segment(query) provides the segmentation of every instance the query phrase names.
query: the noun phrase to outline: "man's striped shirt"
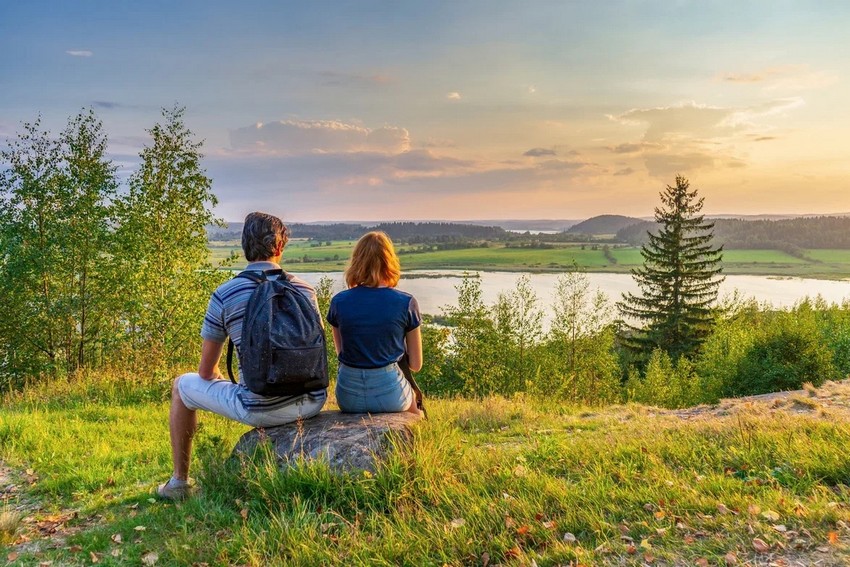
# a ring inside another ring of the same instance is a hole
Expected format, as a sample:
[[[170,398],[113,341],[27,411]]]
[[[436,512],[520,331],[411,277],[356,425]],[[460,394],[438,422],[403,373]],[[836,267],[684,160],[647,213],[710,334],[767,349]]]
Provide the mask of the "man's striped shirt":
[[[211,296],[201,330],[201,338],[223,344],[230,336],[238,354],[241,341],[242,323],[248,302],[257,284],[246,278],[234,278],[219,286]],[[308,399],[312,401],[318,401],[326,398],[326,390],[322,389],[297,396],[271,397],[256,394],[247,389],[242,381],[240,368],[239,392],[238,397],[248,411],[273,409]],[[290,275],[290,283],[312,302],[318,314],[319,310],[315,291],[308,283],[295,276]],[[280,269],[280,266],[272,262],[253,262],[246,265],[245,271],[263,271]]]

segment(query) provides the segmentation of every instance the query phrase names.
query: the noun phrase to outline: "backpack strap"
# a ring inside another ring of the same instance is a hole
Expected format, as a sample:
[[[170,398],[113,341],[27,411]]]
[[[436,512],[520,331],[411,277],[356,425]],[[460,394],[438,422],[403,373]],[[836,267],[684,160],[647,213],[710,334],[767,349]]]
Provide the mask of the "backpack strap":
[[[244,270],[237,274],[234,278],[242,278],[247,279],[259,284],[268,279],[268,275],[275,275],[284,272],[279,269],[274,269],[270,270]],[[234,376],[232,366],[234,347],[232,339],[228,336],[228,343],[226,357],[226,364],[228,376],[231,382],[236,384],[237,382]]]

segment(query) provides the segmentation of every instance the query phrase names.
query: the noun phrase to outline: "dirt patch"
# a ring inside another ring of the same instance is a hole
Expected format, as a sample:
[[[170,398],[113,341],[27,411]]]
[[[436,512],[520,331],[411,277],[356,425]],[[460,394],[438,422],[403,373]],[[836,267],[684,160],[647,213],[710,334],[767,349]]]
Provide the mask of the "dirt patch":
[[[736,398],[723,399],[717,405],[703,405],[675,410],[659,410],[658,415],[671,415],[687,420],[703,418],[724,417],[741,413],[784,412],[800,415],[806,414],[827,419],[837,418],[850,420],[850,379],[836,382],[827,382],[819,388],[810,387],[800,390],[780,392]]]

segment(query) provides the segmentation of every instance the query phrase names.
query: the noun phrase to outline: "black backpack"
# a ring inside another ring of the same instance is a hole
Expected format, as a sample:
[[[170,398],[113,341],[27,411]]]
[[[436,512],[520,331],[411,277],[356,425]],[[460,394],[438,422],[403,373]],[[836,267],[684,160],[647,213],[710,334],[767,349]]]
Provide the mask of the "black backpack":
[[[249,299],[244,315],[239,352],[243,382],[251,392],[267,396],[293,396],[328,387],[328,374],[325,336],[320,317],[311,301],[289,281],[290,275],[278,269],[265,271],[243,271],[236,276],[256,282],[257,286]],[[233,340],[228,343],[227,358],[227,368],[230,379],[235,383],[232,370]],[[275,279],[268,279],[269,275],[280,275]]]

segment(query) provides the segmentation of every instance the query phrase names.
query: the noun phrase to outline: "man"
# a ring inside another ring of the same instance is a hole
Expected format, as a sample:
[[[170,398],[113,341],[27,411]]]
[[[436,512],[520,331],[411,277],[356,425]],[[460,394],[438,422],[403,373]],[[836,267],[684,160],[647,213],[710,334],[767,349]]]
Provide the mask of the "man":
[[[201,331],[203,342],[198,372],[185,374],[174,380],[169,423],[173,463],[173,476],[157,488],[157,494],[163,498],[177,500],[184,498],[192,492],[193,486],[188,476],[191,454],[192,439],[197,425],[196,409],[207,410],[253,427],[270,427],[312,417],[322,409],[326,399],[326,390],[322,389],[297,396],[269,397],[253,393],[241,382],[237,385],[221,377],[218,367],[224,344],[229,336],[239,353],[243,317],[248,301],[257,285],[254,281],[244,278],[234,278],[219,286],[211,296]],[[246,217],[242,237],[242,248],[248,263],[245,270],[260,271],[279,269],[283,250],[288,240],[288,230],[278,217],[255,211]],[[309,299],[318,313],[318,305],[314,289],[301,279],[294,277],[289,281]]]

